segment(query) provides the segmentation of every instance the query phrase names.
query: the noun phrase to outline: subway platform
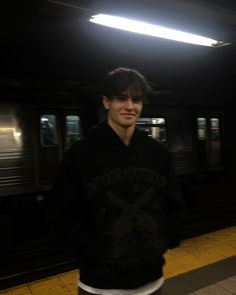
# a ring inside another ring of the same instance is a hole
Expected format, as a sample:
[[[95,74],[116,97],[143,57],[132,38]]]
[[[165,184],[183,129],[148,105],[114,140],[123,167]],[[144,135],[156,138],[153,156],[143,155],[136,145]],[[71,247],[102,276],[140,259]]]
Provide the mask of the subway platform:
[[[227,228],[189,239],[183,240],[180,247],[173,250],[169,250],[165,256],[166,260],[166,264],[164,268],[164,274],[166,281],[163,290],[163,295],[229,295],[236,294],[236,226]],[[77,295],[77,279],[78,271],[75,270],[46,278],[22,285],[0,291],[0,295]]]

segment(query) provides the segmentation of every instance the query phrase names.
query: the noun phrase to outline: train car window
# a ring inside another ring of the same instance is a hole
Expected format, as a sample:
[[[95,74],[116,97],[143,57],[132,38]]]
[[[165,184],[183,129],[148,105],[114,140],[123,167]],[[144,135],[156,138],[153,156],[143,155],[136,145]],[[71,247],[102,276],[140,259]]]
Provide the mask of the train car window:
[[[198,155],[197,164],[200,169],[205,168],[207,164],[207,153],[208,155],[207,148],[207,119],[203,117],[198,117],[197,120],[197,130],[198,148]]]
[[[41,141],[41,145],[45,147],[49,147],[54,146],[58,144],[56,126],[56,119],[55,115],[49,114],[42,114],[40,118],[40,131],[41,135],[40,137]]]
[[[219,118],[212,118],[210,119],[211,123],[211,140],[214,141],[220,141],[220,133],[219,122]]]
[[[163,142],[166,142],[167,138],[166,126],[166,122],[165,118],[141,118],[137,121],[137,125],[142,129],[148,132],[150,136]]]
[[[216,166],[220,164],[221,143],[221,141],[220,136],[221,138],[220,129],[220,122],[219,118],[210,118],[210,129],[211,135],[210,133],[211,142],[210,165],[212,166]]]
[[[66,149],[70,146],[76,141],[81,139],[82,138],[80,121],[80,117],[77,115],[67,115],[66,118],[66,140],[65,145],[66,143]]]
[[[197,127],[198,143],[199,141],[198,148],[198,166],[203,168],[207,167],[211,169],[219,168],[221,157],[221,136],[220,123],[220,119],[216,117],[208,117],[206,118],[202,117],[197,117]]]
[[[197,128],[198,137],[198,140],[206,140],[206,136],[207,124],[206,118],[200,117],[201,118],[197,118],[197,124],[198,128],[197,126],[198,130]]]

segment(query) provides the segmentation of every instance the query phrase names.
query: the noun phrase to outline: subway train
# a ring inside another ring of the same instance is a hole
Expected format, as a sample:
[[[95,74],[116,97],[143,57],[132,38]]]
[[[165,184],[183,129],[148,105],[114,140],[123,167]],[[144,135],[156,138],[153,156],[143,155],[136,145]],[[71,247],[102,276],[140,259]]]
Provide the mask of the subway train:
[[[224,9],[213,4],[204,4],[200,1],[169,0],[163,1],[127,1],[31,0],[9,1],[7,10],[1,6],[0,87],[0,231],[1,235],[0,252],[0,289],[6,287],[74,268],[74,262],[66,259],[56,237],[52,236],[49,227],[49,208],[52,187],[60,163],[66,151],[72,143],[85,137],[89,128],[104,118],[100,100],[99,84],[107,71],[119,66],[134,67],[144,73],[156,85],[137,125],[147,131],[149,135],[166,144],[173,155],[173,161],[187,207],[181,233],[183,238],[197,235],[236,224],[236,200],[234,190],[236,178],[235,168],[236,162],[234,131],[236,127],[234,93],[236,72],[235,43],[236,38],[235,5],[232,1],[217,1]],[[87,22],[88,14],[104,10],[105,13],[122,14],[124,11],[126,16],[138,16],[151,21],[159,19],[162,24],[169,23],[180,28],[188,28],[193,32],[202,32],[227,42],[225,47],[214,48],[189,45],[108,29]]]

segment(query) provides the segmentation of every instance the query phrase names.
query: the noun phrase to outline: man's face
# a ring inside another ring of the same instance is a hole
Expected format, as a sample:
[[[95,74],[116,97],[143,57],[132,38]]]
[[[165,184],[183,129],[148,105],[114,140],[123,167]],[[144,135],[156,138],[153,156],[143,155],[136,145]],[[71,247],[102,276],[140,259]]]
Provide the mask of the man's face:
[[[129,91],[125,91],[120,95],[114,96],[113,98],[109,99],[107,97],[103,97],[103,102],[104,106],[108,111],[108,122],[112,124],[113,126],[125,128],[132,127],[134,127],[141,114],[143,107],[143,102],[142,97],[138,96],[130,95]]]

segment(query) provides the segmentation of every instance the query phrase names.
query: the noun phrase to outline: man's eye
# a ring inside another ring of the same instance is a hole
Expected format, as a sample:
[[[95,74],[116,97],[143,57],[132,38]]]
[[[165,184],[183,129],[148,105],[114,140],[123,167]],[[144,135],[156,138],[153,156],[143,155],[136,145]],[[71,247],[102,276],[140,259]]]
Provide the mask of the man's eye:
[[[118,100],[123,101],[127,100],[129,98],[127,96],[123,95],[118,95],[117,98]]]
[[[133,96],[135,97],[132,97],[132,101],[136,103],[142,102],[143,101],[142,97],[137,96]]]

